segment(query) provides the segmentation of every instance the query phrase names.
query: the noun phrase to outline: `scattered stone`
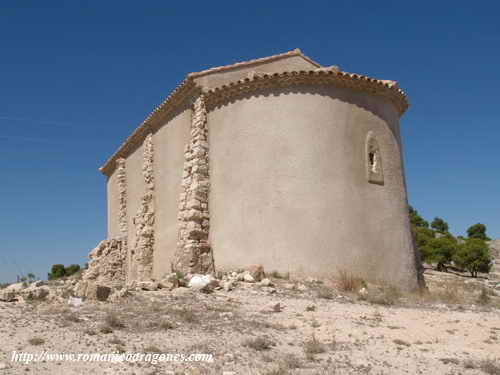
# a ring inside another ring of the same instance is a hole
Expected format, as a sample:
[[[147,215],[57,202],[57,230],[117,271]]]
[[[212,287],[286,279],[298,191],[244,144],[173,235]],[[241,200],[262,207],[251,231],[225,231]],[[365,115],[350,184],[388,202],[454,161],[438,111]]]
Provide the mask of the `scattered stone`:
[[[75,307],[78,307],[82,305],[82,299],[77,297],[69,297],[68,300],[68,304]]]
[[[306,285],[302,284],[299,284],[297,287],[298,290],[303,292],[307,290],[308,289]]]
[[[260,281],[265,278],[265,276],[264,267],[261,265],[250,265],[252,266],[248,267],[248,271],[250,275],[254,280],[255,281]]]
[[[360,295],[363,296],[367,296],[368,294],[368,290],[364,287],[362,288],[358,291],[359,296]]]
[[[86,298],[93,300],[102,301],[106,301],[111,293],[111,288],[93,283],[88,283],[87,289],[86,292]]]
[[[158,290],[159,286],[159,283],[154,281],[140,281],[142,282],[137,282],[137,288],[141,290],[150,291],[154,291]]]
[[[233,290],[235,286],[235,282],[233,281],[226,281],[222,283],[222,286],[225,291],[229,291]]]
[[[172,291],[172,296],[176,297],[180,297],[188,295],[192,293],[192,291],[190,288],[184,287],[180,287],[175,289]]]
[[[262,279],[259,283],[259,285],[266,287],[269,287],[274,286],[273,282],[269,279],[267,278]]]
[[[254,283],[255,282],[255,278],[250,274],[249,273],[245,273],[243,276],[243,281],[250,283]]]
[[[219,281],[216,279],[211,275],[194,275],[190,280],[188,286],[192,289],[205,292],[212,292],[215,288],[219,287]]]
[[[21,291],[20,295],[24,298],[28,300],[41,300],[46,298],[50,293],[50,288],[46,286],[34,287],[36,286],[31,286]]]
[[[321,284],[323,282],[318,279],[311,277],[307,277],[305,281],[309,283]]]
[[[0,301],[7,302],[13,302],[17,300],[17,293],[13,291],[6,290],[4,289],[5,290],[0,290]]]
[[[24,283],[13,283],[15,284],[11,284],[4,289],[6,291],[14,292],[16,293],[20,292],[27,287],[25,285]]]

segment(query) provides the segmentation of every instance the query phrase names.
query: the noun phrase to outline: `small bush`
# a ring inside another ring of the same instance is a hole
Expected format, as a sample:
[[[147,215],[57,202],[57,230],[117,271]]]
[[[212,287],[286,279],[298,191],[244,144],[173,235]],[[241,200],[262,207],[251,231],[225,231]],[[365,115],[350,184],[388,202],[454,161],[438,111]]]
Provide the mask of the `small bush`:
[[[179,310],[178,311],[178,316],[187,323],[191,323],[191,324],[200,322],[199,321],[199,318],[192,310],[185,307]]]
[[[125,346],[125,342],[124,342],[118,338],[114,337],[108,342],[111,344],[115,344],[121,346]]]
[[[309,360],[314,360],[314,355],[317,354],[324,353],[326,350],[324,345],[316,339],[315,335],[313,334],[310,340],[304,342],[304,346],[303,347],[305,355],[306,353],[306,358]]]
[[[317,296],[318,298],[327,299],[332,299],[334,298],[334,294],[331,288],[329,288],[325,286],[321,286],[317,291]]]
[[[288,369],[295,369],[300,368],[302,364],[299,358],[293,354],[288,354],[284,357],[283,361],[284,367],[286,367]]]
[[[308,312],[312,312],[316,311],[316,306],[314,305],[310,305],[306,307],[306,311]]]
[[[363,279],[362,279],[347,272],[348,271],[341,270],[338,275],[339,275],[338,282],[339,280],[339,288],[341,291],[348,292],[355,292],[357,291],[366,284]]]
[[[162,320],[160,323],[160,328],[164,330],[174,329],[175,327],[175,325],[169,321],[167,320]]]
[[[494,360],[490,359],[485,359],[479,362],[479,368],[484,372],[487,374],[492,375],[500,375],[500,363]]]
[[[30,345],[37,346],[41,345],[45,343],[45,340],[42,338],[38,337],[34,337],[28,340],[28,341]]]
[[[105,320],[104,320],[107,325],[112,328],[117,329],[121,329],[125,327],[124,323],[119,319],[118,315],[114,312],[108,312],[106,315]]]
[[[383,305],[390,306],[394,305],[398,302],[401,297],[401,293],[396,287],[388,285],[383,285],[377,290],[371,290],[364,298],[370,303]]]
[[[249,338],[244,341],[242,345],[245,347],[248,347],[257,351],[262,351],[271,349],[271,348],[274,344],[272,341],[264,337],[258,337],[256,338]]]
[[[487,305],[491,302],[491,298],[488,291],[484,286],[481,290],[481,292],[477,299],[477,303],[481,305]]]
[[[411,346],[411,344],[403,340],[399,339],[396,339],[392,341],[394,342],[394,343],[401,346],[405,346],[407,347]]]
[[[89,328],[89,329],[84,330],[84,333],[90,336],[93,336],[97,334],[95,330]]]
[[[110,327],[106,325],[102,325],[99,329],[100,332],[104,334],[108,334],[113,333],[113,329]]]
[[[470,272],[472,277],[477,277],[478,272],[484,272],[486,273],[490,271],[492,265],[490,253],[488,246],[482,239],[474,238],[468,238],[466,242],[460,245],[457,252],[454,254],[453,259],[454,263]]]
[[[144,352],[147,353],[162,353],[162,350],[156,346],[154,345],[150,345],[145,348],[144,347]]]
[[[290,274],[289,272],[285,273],[280,273],[280,272],[276,270],[269,272],[269,276],[276,279],[280,279],[289,280],[290,278]]]

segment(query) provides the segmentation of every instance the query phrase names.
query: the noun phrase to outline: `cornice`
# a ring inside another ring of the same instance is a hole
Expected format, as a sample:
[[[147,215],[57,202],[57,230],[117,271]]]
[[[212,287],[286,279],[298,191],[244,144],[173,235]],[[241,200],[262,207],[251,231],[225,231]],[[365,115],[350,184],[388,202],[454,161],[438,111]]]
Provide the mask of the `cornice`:
[[[398,87],[395,81],[373,79],[369,77],[357,74],[341,72],[334,67],[330,69],[324,68],[305,71],[293,71],[270,74],[259,74],[205,91],[207,108],[209,110],[233,98],[247,94],[260,89],[267,89],[277,87],[284,87],[300,85],[333,85],[337,87],[350,89],[384,97],[394,104],[401,116],[406,111],[409,106],[406,93]]]
[[[177,108],[189,98],[194,99],[201,91],[205,94],[207,111],[228,101],[233,98],[242,96],[260,89],[301,85],[333,85],[337,87],[366,92],[372,95],[384,97],[396,106],[400,116],[406,111],[409,105],[405,92],[399,88],[395,81],[375,79],[362,75],[338,71],[336,67],[330,68],[320,68],[313,70],[291,71],[271,74],[261,73],[256,74],[252,77],[239,80],[226,85],[207,90],[195,84],[191,74],[155,109],[151,112],[143,122],[126,140],[119,148],[104,164],[100,169],[102,173],[109,176],[116,167],[116,159],[121,158],[126,158],[145,138],[148,133],[154,132],[162,125],[165,118],[169,113],[173,113]]]

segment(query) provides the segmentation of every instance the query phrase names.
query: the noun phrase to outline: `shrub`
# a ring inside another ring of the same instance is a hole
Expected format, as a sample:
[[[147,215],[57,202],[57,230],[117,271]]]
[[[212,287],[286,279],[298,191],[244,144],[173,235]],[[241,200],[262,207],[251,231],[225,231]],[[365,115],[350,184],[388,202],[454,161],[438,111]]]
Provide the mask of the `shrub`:
[[[442,219],[438,217],[437,217],[432,221],[431,226],[432,228],[441,233],[447,233],[449,229],[449,227],[447,223]]]
[[[54,264],[51,269],[51,272],[48,273],[48,279],[50,280],[54,280],[65,276],[66,274],[66,270],[63,264]]]
[[[117,314],[113,312],[108,312],[104,320],[107,326],[112,328],[119,329],[123,328],[125,327],[124,323],[120,320]]]
[[[436,269],[440,271],[445,270],[446,272],[446,265],[451,263],[453,257],[457,251],[458,247],[457,241],[453,236],[449,235],[445,235],[438,238],[433,238],[428,241],[425,245],[421,247],[421,251],[423,260],[427,263],[437,263]]]
[[[341,270],[339,273],[339,288],[341,291],[348,292],[353,292],[358,291],[361,287],[365,285],[365,284],[364,280],[347,272],[348,271]]]
[[[422,218],[415,209],[411,206],[409,206],[409,212],[410,222],[412,226],[417,227],[423,228],[427,228],[429,227],[429,223]]]
[[[264,337],[259,337],[255,338],[250,338],[245,340],[242,345],[245,347],[248,347],[253,349],[257,351],[262,351],[271,349],[271,348],[274,344],[272,341]]]
[[[477,299],[477,303],[481,305],[487,305],[491,302],[491,298],[488,291],[485,287],[482,287],[481,292]]]
[[[453,261],[460,267],[465,269],[470,272],[472,277],[477,277],[478,272],[489,272],[491,267],[491,259],[488,246],[483,240],[476,238],[469,238],[463,244],[459,245],[458,250],[453,257]]]
[[[324,345],[316,339],[315,335],[313,334],[310,340],[304,342],[304,347],[303,347],[305,355],[308,360],[314,360],[314,355],[317,354],[324,353],[326,350]]]
[[[41,345],[45,343],[45,340],[42,338],[36,337],[34,337],[28,340],[28,341],[30,345],[36,346]]]
[[[474,225],[473,225],[467,229],[467,233],[469,238],[473,238],[480,239],[486,241],[491,239],[487,237],[486,232],[487,227],[483,224],[479,223]]]
[[[80,271],[80,265],[76,264],[73,264],[65,268],[65,276],[69,276],[73,275],[78,272]]]

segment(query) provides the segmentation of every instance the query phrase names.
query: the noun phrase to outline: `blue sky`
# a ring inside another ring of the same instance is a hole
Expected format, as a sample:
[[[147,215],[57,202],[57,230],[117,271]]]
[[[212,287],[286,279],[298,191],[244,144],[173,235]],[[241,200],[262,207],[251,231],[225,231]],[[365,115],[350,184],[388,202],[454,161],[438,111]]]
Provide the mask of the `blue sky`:
[[[0,6],[0,169],[2,177],[0,187],[0,281],[10,281],[19,273],[34,272],[43,278],[52,263],[84,263],[87,252],[106,236],[105,178],[96,170],[156,105],[191,71],[284,52],[299,47],[308,56],[324,65],[338,65],[344,70],[379,78],[397,80],[410,97],[411,107],[401,121],[409,201],[427,220],[439,215],[447,220],[453,233],[462,235],[469,225],[479,222],[486,223],[490,237],[500,238],[500,183],[498,146],[500,135],[498,86],[500,82],[500,3],[492,1],[427,1],[413,2],[391,1],[254,1],[250,2],[224,1],[187,2],[163,1],[48,1],[3,1]]]

